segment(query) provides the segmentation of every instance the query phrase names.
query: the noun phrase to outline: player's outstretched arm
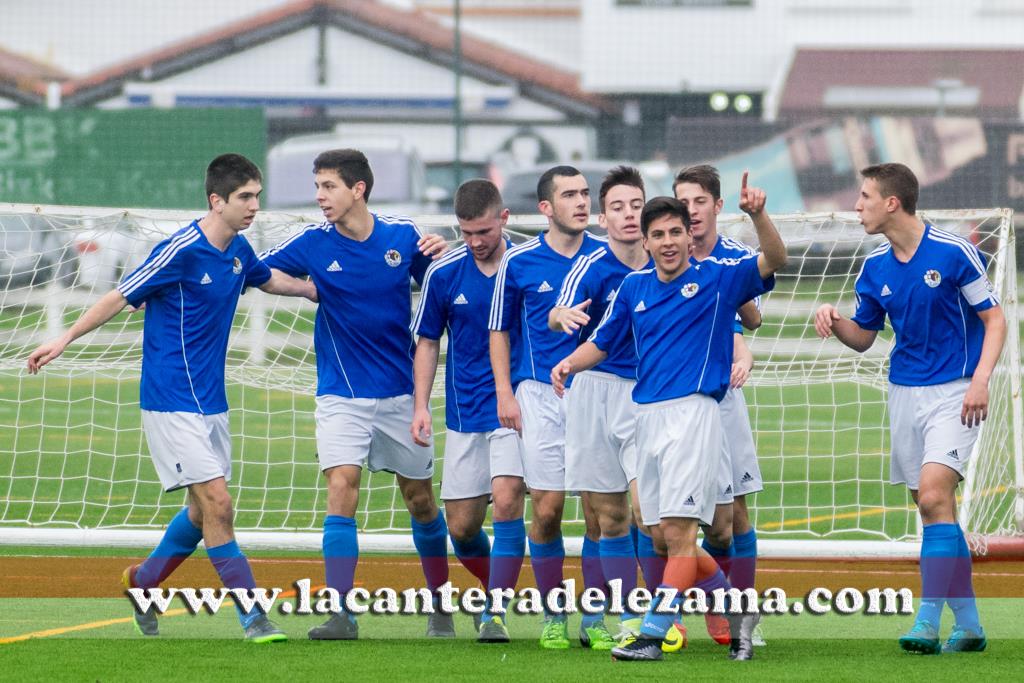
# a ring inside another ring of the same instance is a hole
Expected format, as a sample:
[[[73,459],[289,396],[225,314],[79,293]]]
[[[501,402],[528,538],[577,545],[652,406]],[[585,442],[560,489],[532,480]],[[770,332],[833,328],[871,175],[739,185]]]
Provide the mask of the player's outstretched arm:
[[[288,296],[295,296],[304,297],[315,303],[318,301],[317,289],[312,281],[293,277],[275,268],[271,268],[271,278],[258,287],[266,293]]]
[[[29,374],[35,374],[44,366],[61,355],[69,343],[101,326],[121,311],[128,303],[119,290],[115,289],[106,294],[90,308],[61,336],[36,348],[29,356],[27,363]]]
[[[984,326],[984,334],[980,358],[964,398],[961,417],[962,423],[968,427],[976,426],[986,419],[989,399],[989,381],[1004,344],[1007,330],[1006,320],[1001,306],[996,306],[977,313]]]
[[[740,323],[744,328],[752,331],[758,329],[762,323],[762,318],[761,313],[758,309],[755,300],[750,300],[738,309],[737,313],[740,319]]]
[[[430,446],[429,440],[432,434],[432,423],[429,404],[429,400],[435,377],[440,346],[440,341],[420,336],[418,340],[414,358],[414,414],[410,430],[414,441],[421,446]]]
[[[741,388],[749,378],[754,362],[754,358],[752,353],[746,343],[742,334],[734,334],[734,353],[730,379],[730,387],[735,388]]]
[[[513,429],[522,434],[522,415],[513,391],[511,381],[511,353],[509,335],[508,331],[499,331],[491,330],[489,338],[489,353],[495,382],[499,423],[503,427]]]
[[[561,306],[557,306],[549,312],[548,321],[548,326],[552,331],[561,332],[568,334],[572,334],[590,321],[590,316],[585,312],[587,307],[591,304],[591,298],[571,307]]]
[[[843,318],[833,304],[822,304],[815,313],[814,322],[816,331],[820,337],[827,338],[833,335],[848,347],[862,353],[871,347],[877,335],[877,331],[863,329],[854,321]]]
[[[577,347],[574,352],[554,366],[550,376],[552,385],[556,394],[560,397],[564,396],[565,384],[570,375],[591,369],[607,358],[607,353],[603,351],[592,342],[588,341]]]
[[[765,210],[766,202],[766,194],[763,189],[755,187],[748,187],[748,172],[745,171],[742,176],[739,208],[750,216],[758,236],[760,251],[758,258],[758,266],[762,278],[767,278],[785,265],[787,258],[785,246],[777,229]]]

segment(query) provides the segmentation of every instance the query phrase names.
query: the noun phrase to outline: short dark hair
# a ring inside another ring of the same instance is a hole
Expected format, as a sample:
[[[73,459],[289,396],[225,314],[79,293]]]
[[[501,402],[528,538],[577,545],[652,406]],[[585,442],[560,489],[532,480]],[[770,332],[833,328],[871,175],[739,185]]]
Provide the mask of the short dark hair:
[[[603,214],[605,207],[605,198],[610,189],[619,185],[625,185],[635,187],[645,194],[645,188],[643,179],[638,169],[629,166],[621,165],[612,169],[604,176],[599,192],[599,199],[600,209]]]
[[[687,206],[673,197],[662,196],[653,198],[645,204],[640,217],[642,236],[647,237],[650,225],[656,220],[665,216],[676,216],[681,219],[687,232],[690,231],[691,220]]]
[[[326,151],[318,155],[314,161],[313,174],[318,173],[324,170],[334,170],[349,189],[353,188],[356,183],[361,181],[365,183],[364,200],[369,200],[374,181],[373,174],[366,156],[359,150],[346,148]]]
[[[454,209],[457,218],[463,220],[473,220],[501,210],[503,203],[501,195],[495,184],[489,180],[478,178],[468,180],[461,184],[455,193],[454,202]]]
[[[210,195],[215,194],[227,201],[232,193],[242,186],[251,181],[262,182],[262,173],[256,164],[240,154],[228,153],[219,156],[212,160],[207,168],[205,182],[206,195],[208,204]]]
[[[715,167],[705,164],[693,166],[680,170],[675,177],[672,187],[674,194],[678,185],[684,183],[691,183],[699,185],[703,190],[709,193],[716,202],[721,198],[721,185],[719,172]]]
[[[884,163],[866,167],[860,172],[863,177],[872,179],[877,182],[882,198],[894,196],[899,200],[905,212],[913,216],[916,212],[916,207],[919,195],[919,183],[914,173],[906,165],[899,163]]]
[[[537,185],[537,194],[538,202],[543,201],[552,201],[554,189],[554,177],[575,177],[583,174],[573,166],[565,165],[558,165],[546,171],[541,175]]]

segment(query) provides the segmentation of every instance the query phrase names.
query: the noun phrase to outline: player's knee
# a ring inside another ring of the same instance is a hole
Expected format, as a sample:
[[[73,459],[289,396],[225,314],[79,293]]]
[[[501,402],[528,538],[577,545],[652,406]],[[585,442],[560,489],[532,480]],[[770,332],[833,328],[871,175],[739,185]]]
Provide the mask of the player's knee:
[[[924,489],[919,491],[917,501],[919,510],[924,523],[932,523],[940,521],[951,516],[955,507],[954,503],[945,492],[937,489]]]
[[[468,543],[474,540],[481,530],[481,525],[473,523],[469,520],[457,518],[448,518],[447,522],[450,535],[454,541],[462,543]]]
[[[427,490],[418,489],[414,491],[407,491],[405,498],[406,505],[410,513],[417,521],[426,522],[432,521],[436,516],[438,509],[432,493],[429,489]]]
[[[727,548],[731,545],[733,536],[731,523],[728,527],[722,526],[712,526],[705,530],[705,535],[709,543],[719,548]]]

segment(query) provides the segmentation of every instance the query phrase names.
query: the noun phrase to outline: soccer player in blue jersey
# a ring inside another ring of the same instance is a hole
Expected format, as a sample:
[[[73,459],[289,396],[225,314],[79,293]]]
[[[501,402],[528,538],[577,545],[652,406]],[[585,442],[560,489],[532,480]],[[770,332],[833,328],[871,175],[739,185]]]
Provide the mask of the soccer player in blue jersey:
[[[755,588],[757,548],[756,531],[750,523],[746,497],[763,489],[763,481],[757,460],[756,450],[742,387],[748,378],[753,365],[753,356],[743,338],[742,326],[755,330],[760,324],[760,315],[756,300],[741,306],[734,329],[734,354],[730,387],[720,404],[724,455],[721,464],[718,502],[712,524],[704,529],[703,548],[716,559],[733,586],[742,590]],[[706,164],[682,169],[676,176],[673,184],[674,196],[687,206],[691,218],[692,260],[699,262],[709,258],[740,258],[756,252],[745,244],[717,233],[717,218],[723,207],[720,178],[717,169]],[[718,615],[706,614],[705,618],[709,633],[719,644],[730,644],[729,623]],[[764,645],[759,625],[753,635],[755,645]]]
[[[631,394],[636,379],[636,349],[628,344],[614,351],[598,367],[577,376],[565,400],[566,426],[565,460],[566,490],[580,491],[583,501],[597,521],[597,537],[584,536],[584,569],[587,573],[588,552],[598,558],[601,580],[621,580],[623,595],[636,588],[637,563],[630,526],[631,512],[627,493],[636,476],[635,414]],[[652,265],[650,257],[643,247],[639,221],[645,198],[644,183],[638,169],[621,165],[608,172],[599,189],[599,225],[607,230],[607,246],[579,258],[562,284],[558,302],[549,315],[550,329],[584,339],[593,331],[626,274]],[[600,614],[584,614],[579,638],[593,649],[609,650],[616,645]],[[626,611],[620,618],[623,631],[637,631],[640,625],[638,616]],[[652,588],[661,582],[658,575]]]
[[[521,441],[515,430],[499,425],[493,373],[490,364],[488,319],[498,266],[510,244],[502,233],[509,216],[497,187],[489,180],[475,179],[464,182],[455,193],[454,208],[464,243],[427,268],[419,308],[413,323],[418,340],[414,363],[415,385],[415,410],[410,431],[419,445],[429,445],[432,428],[429,400],[436,372],[441,336],[447,331],[446,375],[446,438],[441,493],[456,556],[487,589],[515,589],[525,553],[524,489]],[[478,636],[480,642],[509,642],[509,635],[502,615],[488,612],[482,616]],[[494,551],[483,529],[489,495],[493,496]]]
[[[500,426],[520,431],[523,441],[525,483],[530,491],[533,516],[529,532],[531,563],[542,596],[560,584],[563,578],[564,550],[561,527],[565,495],[565,426],[563,401],[554,395],[549,385],[551,368],[577,345],[575,338],[550,331],[547,316],[556,303],[560,285],[577,257],[601,249],[605,244],[586,233],[591,202],[586,178],[572,166],[557,166],[540,175],[537,190],[540,212],[547,217],[550,229],[535,238],[506,251],[499,267],[489,320],[491,360],[495,381]],[[547,614],[539,642],[545,649],[567,649],[569,645],[565,615]],[[515,329],[519,335],[516,349],[510,346],[510,332]]]
[[[709,259],[693,265],[689,260],[689,215],[685,206],[675,198],[661,197],[648,201],[640,217],[645,247],[655,260],[655,267],[627,275],[593,336],[552,370],[552,385],[561,393],[567,378],[597,365],[607,357],[607,350],[632,341],[636,346],[639,362],[633,398],[637,405],[638,488],[643,523],[659,526],[669,550],[662,586],[682,591],[695,586],[707,592],[731,586],[713,558],[695,543],[699,523],[711,524],[717,499],[717,465],[722,456],[719,402],[728,389],[731,374],[733,319],[740,305],[774,286],[774,272],[787,261],[783,242],[764,211],[765,192],[748,187],[744,173],[740,206],[754,220],[763,253],[738,259]],[[614,659],[654,660],[662,658],[661,644],[674,617],[652,611],[644,617],[639,633],[611,651]],[[750,637],[755,615],[730,617],[732,631],[731,659],[751,659]]]
[[[290,238],[260,256],[268,267],[293,275],[309,275],[317,286],[320,302],[315,318],[314,341],[317,362],[316,435],[319,463],[327,481],[328,492],[323,541],[327,585],[343,596],[352,589],[358,552],[355,512],[357,507],[362,467],[393,472],[411,517],[412,533],[429,589],[436,590],[448,580],[447,527],[432,492],[433,447],[414,444],[409,428],[413,413],[413,352],[410,277],[421,281],[431,261],[430,255],[446,247],[440,235],[423,236],[411,220],[372,214],[366,205],[373,187],[373,174],[364,154],[354,149],[325,151],[314,160],[316,198],[326,220]],[[342,610],[308,632],[311,640],[350,640],[359,637],[355,616]],[[439,611],[429,614],[427,636],[455,637],[452,617]]]
[[[886,163],[865,168],[856,210],[867,235],[883,235],[887,241],[867,255],[855,285],[857,307],[853,318],[847,319],[831,304],[823,304],[814,315],[815,328],[823,339],[833,335],[859,353],[870,348],[888,316],[896,337],[890,359],[888,404],[892,446],[890,483],[908,485],[924,524],[920,563],[922,598],[914,627],[898,641],[903,650],[928,654],[983,651],[987,643],[977,612],[972,583],[970,550],[957,520],[955,493],[970,457],[989,403],[989,381],[1005,341],[1006,321],[986,274],[985,259],[969,241],[922,221],[916,215],[919,184],[911,170],[900,163]],[[939,627],[944,603],[950,606],[956,621],[951,635],[940,648]]]
[[[157,547],[143,563],[126,568],[123,578],[126,588],[156,588],[196,549],[200,539],[226,588],[256,588],[251,568],[234,539],[232,501],[226,485],[231,475],[231,448],[224,377],[227,342],[239,295],[245,287],[254,286],[270,293],[318,298],[313,283],[270,272],[240,233],[251,225],[260,205],[261,173],[251,161],[237,154],[224,154],[210,162],[205,183],[209,213],[156,246],[145,261],[88,310],[62,336],[32,351],[27,362],[30,374],[60,356],[69,343],[104,324],[128,306],[145,307],[140,395],[144,429],[160,482],[166,491],[188,489],[188,505],[174,517]],[[247,639],[256,642],[286,641],[286,636],[260,611],[238,612]],[[152,610],[135,612],[135,625],[144,636],[159,635],[156,612]]]

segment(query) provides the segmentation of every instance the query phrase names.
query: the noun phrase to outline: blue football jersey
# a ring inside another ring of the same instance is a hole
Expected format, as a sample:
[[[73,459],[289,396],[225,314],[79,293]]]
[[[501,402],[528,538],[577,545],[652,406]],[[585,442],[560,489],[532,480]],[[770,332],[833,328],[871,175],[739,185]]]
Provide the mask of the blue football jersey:
[[[222,251],[211,245],[195,221],[157,245],[141,265],[122,279],[117,288],[133,307],[145,306],[140,402],[142,410],[218,414],[228,410],[224,381],[227,343],[238,299],[244,287],[263,285],[271,276],[270,269],[260,262],[248,241],[239,235]]]
[[[758,251],[739,241],[724,235],[719,235],[717,240],[709,255],[710,257],[719,259],[730,258],[741,258],[752,254],[756,255]],[[737,334],[743,334],[743,328],[738,313],[736,314],[734,326],[734,332]],[[759,311],[761,308],[760,297],[755,297],[755,304]],[[700,262],[691,257],[690,261],[694,264]]]
[[[446,374],[446,424],[448,429],[465,433],[490,431],[499,428],[494,378],[490,361],[488,320],[496,275],[486,276],[479,270],[470,251],[463,245],[433,264],[426,273],[419,307],[413,322],[414,334],[437,341],[447,331]],[[513,352],[518,351],[519,343],[512,343]]]
[[[550,384],[550,373],[555,364],[570,354],[578,344],[576,338],[550,330],[548,326],[548,314],[555,305],[561,284],[579,255],[585,255],[604,247],[605,243],[588,234],[584,234],[582,245],[573,257],[565,257],[551,249],[544,233],[507,251],[503,257],[498,271],[489,319],[489,329],[499,331],[519,330],[522,350],[512,367],[511,376],[513,387],[523,380],[530,379]]]
[[[578,339],[587,340],[602,318],[617,289],[626,275],[635,271],[619,260],[607,245],[589,254],[578,258],[563,283],[556,306],[571,307],[591,298],[587,311],[591,321],[579,331]],[[631,380],[636,380],[637,359],[636,350],[631,342],[609,352],[607,358],[593,369],[609,373]],[[650,259],[644,268],[652,268],[654,263]]]
[[[411,220],[374,214],[374,229],[366,240],[359,242],[343,235],[329,222],[310,227],[259,256],[267,265],[294,276],[310,276],[317,287],[319,302],[315,318],[314,334],[318,379],[317,395],[334,395],[349,398],[385,398],[413,393],[412,364],[414,348],[410,329],[411,313],[410,276],[420,282],[431,260],[420,253],[417,243],[422,234]]]
[[[899,262],[887,241],[866,257],[856,283],[857,308],[853,321],[866,330],[882,330],[887,314],[895,333],[895,344],[890,357],[889,379],[892,383],[907,386],[929,386],[972,376],[980,357],[985,327],[976,313],[999,305],[987,276],[985,259],[975,246],[963,238],[927,224],[920,244],[908,263]]]
[[[599,326],[590,340],[603,350],[617,348],[631,338],[636,347],[639,359],[637,383],[633,391],[634,402],[642,404],[665,401],[697,393],[708,395],[720,401],[728,388],[733,354],[733,323],[736,309],[744,302],[774,288],[774,275],[766,280],[760,277],[756,256],[750,255],[740,259],[716,259],[711,257],[689,268],[670,282],[660,282],[654,269],[639,271],[626,276]]]

